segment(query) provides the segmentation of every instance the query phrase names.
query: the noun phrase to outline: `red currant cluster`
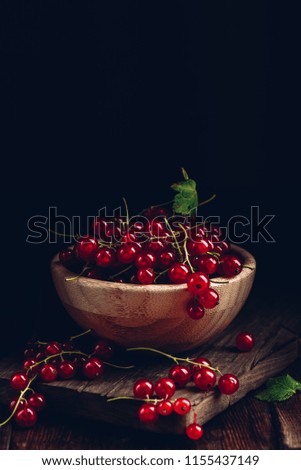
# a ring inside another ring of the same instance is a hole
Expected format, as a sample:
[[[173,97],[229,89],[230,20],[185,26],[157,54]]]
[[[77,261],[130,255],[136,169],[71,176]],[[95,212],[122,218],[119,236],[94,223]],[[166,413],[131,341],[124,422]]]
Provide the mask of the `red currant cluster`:
[[[133,389],[134,399],[142,400],[145,402],[138,408],[138,416],[140,421],[147,424],[156,422],[160,416],[170,416],[173,412],[179,415],[187,415],[191,410],[192,406],[190,400],[183,396],[171,401],[175,393],[176,389],[183,388],[192,381],[199,390],[206,392],[212,390],[216,383],[217,378],[216,373],[221,374],[218,383],[219,392],[226,395],[231,395],[237,391],[239,387],[239,382],[237,377],[233,374],[222,374],[218,369],[213,367],[208,359],[203,357],[197,357],[193,359],[175,357],[157,350],[149,349],[152,351],[170,358],[177,363],[169,371],[168,377],[159,378],[155,383],[146,378],[140,379],[134,384]],[[196,421],[196,417],[194,414],[194,420],[186,428],[186,435],[193,440],[200,439],[204,433],[202,428]],[[116,397],[108,401],[113,401],[117,399],[127,399],[131,397]],[[131,348],[131,350],[147,349],[149,348]],[[180,365],[179,361],[184,361]]]
[[[186,218],[180,222],[176,218],[168,217],[168,213],[164,207],[150,208],[144,215],[142,220],[107,219],[98,217],[93,221],[92,234],[78,238],[74,248],[69,248],[62,250],[59,257],[61,263],[70,270],[93,279],[105,280],[123,283],[127,282],[145,285],[156,283],[168,283],[181,284],[187,282],[187,286],[193,297],[187,306],[187,313],[193,319],[201,319],[204,314],[204,309],[212,309],[218,304],[219,296],[217,292],[210,287],[211,278],[218,275],[228,278],[232,277],[240,273],[243,267],[242,262],[238,257],[230,252],[230,245],[223,239],[221,231],[218,227],[204,224],[198,224]]]
[[[53,341],[47,343],[43,343],[39,341],[30,345],[24,352],[24,358],[22,370],[13,374],[10,380],[10,385],[12,389],[20,392],[18,396],[11,400],[9,407],[11,413],[7,420],[0,424],[0,427],[7,423],[13,417],[19,426],[26,427],[33,426],[37,420],[37,412],[41,411],[45,405],[45,398],[43,394],[34,392],[33,387],[33,381],[52,382],[56,380],[67,380],[71,379],[77,375],[87,379],[95,379],[103,375],[104,371],[105,365],[126,369],[133,366],[119,366],[105,361],[113,356],[113,347],[105,341],[101,340],[97,341],[91,354],[88,354],[75,348],[74,340],[88,332],[86,332],[73,337],[68,341],[64,343]]]

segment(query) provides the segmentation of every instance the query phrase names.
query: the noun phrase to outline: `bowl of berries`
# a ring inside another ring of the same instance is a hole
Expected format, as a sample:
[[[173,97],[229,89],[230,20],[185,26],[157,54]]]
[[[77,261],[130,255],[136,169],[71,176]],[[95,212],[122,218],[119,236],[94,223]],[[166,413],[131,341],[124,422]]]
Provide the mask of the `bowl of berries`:
[[[250,292],[254,280],[256,265],[254,257],[245,249],[228,243],[219,228],[207,221],[198,222],[197,211],[198,202],[195,182],[189,178],[183,169],[184,181],[171,186],[176,191],[172,216],[164,206],[153,206],[130,220],[128,212],[125,217],[96,217],[93,222],[92,233],[78,238],[73,246],[65,249],[55,256],[51,263],[52,276],[56,290],[65,308],[78,325],[85,329],[91,329],[98,336],[125,347],[145,346],[175,352],[188,350],[210,341],[227,327],[240,311]]]

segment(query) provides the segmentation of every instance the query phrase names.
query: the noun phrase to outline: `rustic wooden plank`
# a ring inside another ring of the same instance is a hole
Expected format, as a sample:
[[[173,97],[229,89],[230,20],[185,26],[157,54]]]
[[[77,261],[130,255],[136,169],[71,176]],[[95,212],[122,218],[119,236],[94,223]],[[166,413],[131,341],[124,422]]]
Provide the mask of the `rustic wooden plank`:
[[[277,433],[271,418],[270,408],[269,404],[257,400],[250,395],[248,396],[208,423],[205,428],[205,434],[202,440],[195,443],[195,448],[211,450],[218,449],[233,450],[256,449],[276,449],[278,444]]]
[[[277,298],[276,307],[272,303],[272,299],[268,298],[265,300],[256,298],[253,302],[247,303],[245,309],[220,337],[213,344],[189,353],[190,357],[201,354],[206,356],[225,373],[232,372],[239,376],[240,388],[234,396],[221,396],[217,390],[207,393],[199,391],[191,384],[185,388],[185,394],[191,401],[200,423],[205,423],[244,397],[247,393],[263,384],[268,378],[278,374],[296,359],[299,353],[298,340],[300,323],[290,318],[298,315],[297,309],[290,309],[286,303],[289,314],[283,315],[284,310]],[[41,388],[46,394],[51,408],[78,416],[101,420],[121,426],[128,426],[145,429],[145,425],[140,424],[137,419],[137,410],[139,403],[126,401],[106,402],[108,397],[132,395],[132,386],[136,379],[146,376],[153,380],[168,374],[172,361],[149,354],[137,355],[129,354],[129,362],[137,358],[135,369],[126,371],[108,369],[102,379],[92,382],[80,380],[64,381],[47,384],[41,384]],[[160,432],[170,432],[182,434],[187,422],[191,420],[191,416],[181,417],[173,415],[162,419],[148,429]],[[0,362],[0,400],[7,401],[11,393],[7,385],[11,373],[20,367],[7,359]],[[245,329],[254,333],[256,340],[255,348],[248,353],[239,353],[234,346],[236,334]],[[177,390],[175,397],[183,395],[183,390]]]

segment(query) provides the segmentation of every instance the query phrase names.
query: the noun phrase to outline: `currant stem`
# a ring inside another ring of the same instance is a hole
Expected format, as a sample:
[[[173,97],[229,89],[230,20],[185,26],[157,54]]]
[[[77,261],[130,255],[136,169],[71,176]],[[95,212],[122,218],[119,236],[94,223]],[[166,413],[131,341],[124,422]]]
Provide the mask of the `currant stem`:
[[[250,266],[246,265],[244,265],[243,268],[248,268],[246,269],[254,270],[254,268]]]
[[[143,350],[153,352],[164,356],[167,357],[172,360],[177,364],[178,364],[178,358],[175,357],[167,353],[165,353],[159,350],[153,348],[143,347],[135,347],[133,348],[128,348],[125,350],[130,351],[139,351]]]
[[[76,339],[92,332],[92,329],[89,329],[79,334],[72,336],[70,336],[69,341],[72,341]]]
[[[188,358],[177,357],[172,355],[153,348],[143,347],[137,347],[133,348],[128,348],[125,350],[130,351],[141,351],[143,350],[153,352],[164,356],[172,360],[177,364],[181,361],[186,362],[192,365],[196,365],[200,367],[205,367],[209,369],[217,372],[222,375],[221,371],[217,368],[212,367],[208,365],[201,364],[192,360],[191,359],[187,357]]]
[[[31,370],[40,365],[45,363],[45,364],[51,359],[58,357],[60,357],[66,354],[72,355],[73,354],[82,355],[86,357],[90,357],[91,356],[87,354],[82,352],[83,351],[62,351],[59,353],[53,354],[34,364],[29,367],[28,368],[26,373],[28,374]]]
[[[134,365],[126,366],[122,366],[111,363],[104,361],[103,362],[103,363],[111,367],[121,369],[131,369],[135,367]]]
[[[217,194],[213,194],[210,198],[198,204],[198,207],[206,204],[210,202],[215,199],[216,195]]]
[[[175,241],[176,246],[179,253],[182,261],[183,261],[183,255],[180,247],[176,236],[174,231],[172,229],[167,219],[168,218],[164,218],[164,220],[168,228],[171,232],[172,236]]]
[[[183,245],[185,256],[184,264],[186,261],[192,273],[194,273],[194,270],[189,259],[189,254],[187,248],[187,243],[188,235],[186,229],[180,223],[179,226],[181,227],[185,234],[185,237]]]
[[[116,397],[108,399],[107,402],[111,402],[119,400],[131,400],[147,402],[153,402],[155,403],[159,400],[157,399],[152,399],[148,398],[146,399],[133,397],[125,396],[119,396],[121,397]]]
[[[6,420],[1,423],[0,422],[0,427],[2,427],[8,423],[13,417],[19,405],[23,398],[23,397],[28,390],[32,390],[30,387],[31,383],[36,379],[37,375],[36,375],[30,379],[26,388],[20,392],[20,394],[14,408],[9,416]]]
[[[230,282],[228,281],[215,281],[214,279],[210,279],[211,284],[212,283],[219,284],[227,284]]]
[[[129,214],[127,202],[124,196],[123,199],[122,197],[125,206],[126,214],[126,223],[128,229],[129,226]]]
[[[73,281],[79,279],[85,272],[88,268],[88,266],[85,266],[83,269],[77,276],[69,278],[65,278],[65,281]]]
[[[168,272],[169,269],[165,269],[167,270],[164,270],[157,274],[157,275],[154,280],[154,282],[156,282],[158,278],[167,272]]]
[[[130,265],[124,269],[123,270],[118,272],[119,273],[115,273],[115,274],[110,276],[109,278],[110,280],[116,278],[114,277],[118,277],[121,273],[122,274],[132,268],[133,265]]]

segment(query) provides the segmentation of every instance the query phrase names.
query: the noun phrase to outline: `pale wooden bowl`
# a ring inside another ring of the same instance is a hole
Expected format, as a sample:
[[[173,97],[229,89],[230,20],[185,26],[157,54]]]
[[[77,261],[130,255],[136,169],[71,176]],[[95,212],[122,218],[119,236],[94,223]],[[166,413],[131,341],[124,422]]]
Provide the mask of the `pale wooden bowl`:
[[[206,310],[203,318],[198,320],[191,319],[186,313],[186,305],[191,297],[185,284],[177,285],[168,284],[164,285],[142,285],[117,283],[80,277],[76,280],[66,282],[66,279],[75,275],[60,264],[57,254],[51,262],[52,277],[58,294],[65,308],[78,325],[85,329],[93,329],[96,335],[126,347],[146,346],[161,349],[165,351],[176,352],[188,350],[210,341],[227,327],[240,311],[248,296],[254,280],[256,264],[254,257],[244,249],[232,245],[231,249],[241,257],[248,268],[244,268],[238,276],[229,279],[215,278],[212,287],[219,293],[220,302],[214,309]]]

